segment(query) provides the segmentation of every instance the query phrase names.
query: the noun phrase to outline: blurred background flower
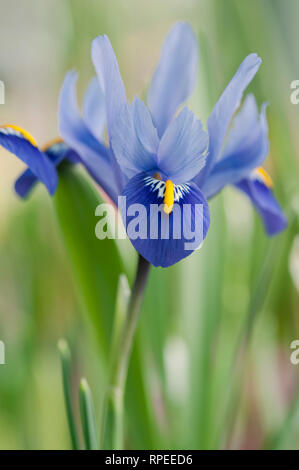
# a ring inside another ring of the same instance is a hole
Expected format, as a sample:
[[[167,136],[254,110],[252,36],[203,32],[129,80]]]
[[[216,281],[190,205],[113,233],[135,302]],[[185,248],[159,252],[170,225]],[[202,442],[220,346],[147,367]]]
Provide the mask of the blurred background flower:
[[[264,61],[249,91],[255,94],[258,103],[268,102],[270,152],[266,165],[274,181],[277,198],[288,215],[289,225],[286,231],[274,239],[268,239],[258,218],[244,195],[227,187],[211,204],[211,228],[203,248],[188,259],[167,270],[152,269],[130,370],[126,406],[127,413],[126,446],[130,448],[299,448],[299,369],[290,362],[290,342],[299,338],[298,259],[298,143],[299,109],[290,102],[290,83],[299,76],[299,58],[297,53],[299,4],[296,0],[255,0],[240,2],[236,0],[111,0],[52,0],[0,1],[0,78],[5,84],[5,105],[0,105],[1,124],[16,123],[29,130],[40,144],[57,136],[57,104],[59,91],[66,71],[72,68],[79,70],[79,99],[94,73],[90,53],[91,40],[100,34],[108,34],[116,52],[129,99],[144,93],[144,84],[150,82],[165,35],[176,19],[190,21],[198,38],[200,50],[198,86],[188,106],[205,122],[222,91],[246,55],[255,51]],[[97,322],[97,303],[93,297],[101,273],[94,269],[94,285],[84,287],[85,301],[79,295],[78,283],[90,273],[77,276],[64,245],[52,201],[40,184],[26,205],[14,195],[13,182],[25,165],[0,148],[0,339],[6,344],[6,366],[0,365],[0,449],[26,448],[57,449],[70,447],[63,398],[57,341],[62,336],[67,337],[73,352],[72,380],[76,404],[80,376],[86,376],[93,392],[97,416],[101,415],[106,380],[104,340],[110,332],[111,300],[108,296],[102,312],[103,322]],[[92,228],[97,223],[91,208]],[[123,249],[135,263],[126,244]],[[92,250],[102,241],[93,242]],[[87,255],[82,245],[82,257]],[[115,287],[111,276],[112,292]]]

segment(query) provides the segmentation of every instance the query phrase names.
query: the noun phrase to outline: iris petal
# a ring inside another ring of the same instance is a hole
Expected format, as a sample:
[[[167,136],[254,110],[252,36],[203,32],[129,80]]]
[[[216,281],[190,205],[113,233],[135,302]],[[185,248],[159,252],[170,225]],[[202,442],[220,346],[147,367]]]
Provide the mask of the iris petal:
[[[94,77],[91,81],[84,96],[83,103],[83,117],[85,122],[94,135],[98,140],[103,141],[104,133],[106,125],[106,116],[104,96],[102,91],[97,77]]]
[[[187,99],[192,92],[194,88],[196,80],[198,58],[197,41],[191,27],[186,23],[179,22],[175,24],[167,36],[163,46],[161,57],[157,68],[153,77],[148,96],[148,104],[160,137],[162,136],[170,121],[180,105]]]
[[[110,160],[109,150],[95,138],[80,115],[78,108],[76,94],[76,86],[77,74],[73,72],[69,72],[66,76],[61,90],[59,102],[59,127],[60,133],[66,143],[78,153],[82,163],[91,175],[104,190],[113,201],[116,201],[118,192]]]
[[[126,104],[120,113],[113,131],[111,142],[114,153],[123,172],[129,178],[143,171],[155,170],[157,167],[157,160],[156,155],[159,144],[157,133],[152,121],[150,113],[142,101],[137,98],[132,105]]]
[[[38,178],[34,175],[30,169],[26,169],[15,182],[14,186],[15,190],[19,197],[24,198],[26,198],[38,182]]]
[[[269,151],[268,132],[268,128],[266,118],[266,107],[264,104],[260,115],[253,95],[249,95],[246,99],[240,111],[234,120],[232,128],[228,135],[228,139],[220,158],[206,180],[202,184],[201,188],[206,197],[210,198],[219,191],[226,185],[236,183],[246,177],[257,167],[261,166]]]
[[[210,171],[214,166],[220,154],[224,141],[224,139],[233,115],[239,106],[242,98],[243,93],[257,72],[261,63],[261,59],[254,53],[246,57],[240,66],[238,70],[224,91],[213,109],[208,121],[209,145],[209,154],[206,165],[204,169],[196,181],[201,186]]]
[[[126,205],[122,204],[121,211],[125,227],[133,245],[138,252],[153,265],[167,267],[172,265],[191,254],[203,241],[208,231],[210,220],[208,204],[202,193],[194,183],[179,185],[175,185],[175,203],[171,215],[166,215],[163,209],[163,202],[165,187],[165,182],[157,180],[144,173],[140,173],[130,180],[126,186],[122,195],[126,197]],[[157,218],[157,210],[160,206],[160,214]]]
[[[15,155],[25,163],[36,177],[46,186],[50,194],[53,195],[56,189],[58,181],[57,175],[55,167],[48,157],[35,146],[20,132],[13,129],[8,126],[0,127],[0,144],[7,150]]]
[[[271,189],[269,188],[259,180],[245,179],[235,185],[236,187],[246,194],[250,199],[253,204],[260,215],[263,221],[267,234],[270,236],[276,235],[286,228],[287,224],[287,220]]]
[[[120,111],[126,103],[126,95],[125,90],[115,55],[109,39],[106,35],[97,37],[93,40],[91,52],[92,58],[102,89],[104,93],[107,118],[108,132],[110,133],[117,117]]]
[[[205,152],[207,147],[208,139],[207,134],[203,129],[202,123],[198,120],[192,112],[185,107],[176,118],[171,122],[161,140],[158,152],[158,169],[162,172],[175,183],[190,181],[194,176],[198,174],[205,164],[206,158]]]
[[[78,155],[63,142],[59,142],[52,145],[44,152],[49,158],[56,168],[64,159],[66,159],[73,163],[78,163],[79,159]],[[32,172],[29,168],[22,173],[15,183],[15,190],[20,197],[23,198],[27,197],[35,185],[39,180]]]
[[[97,37],[93,40],[91,50],[92,60],[94,64],[101,87],[104,93],[107,124],[109,140],[111,149],[110,154],[110,158],[117,185],[119,191],[121,191],[125,183],[125,179],[116,160],[111,144],[111,137],[113,129],[120,112],[126,104],[126,95],[124,85],[120,73],[116,57],[109,39],[106,35]]]

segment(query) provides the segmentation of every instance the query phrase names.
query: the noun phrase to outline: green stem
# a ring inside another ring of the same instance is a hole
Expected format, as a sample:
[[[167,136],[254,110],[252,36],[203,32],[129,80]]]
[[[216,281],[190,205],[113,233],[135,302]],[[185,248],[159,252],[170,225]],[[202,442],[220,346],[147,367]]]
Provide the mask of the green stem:
[[[124,393],[130,357],[142,302],[149,273],[150,263],[139,255],[137,271],[131,295],[129,301],[126,316],[120,336],[119,340],[112,352],[111,362],[110,377],[104,412],[104,423],[102,435],[104,449],[121,449],[123,446],[123,409]]]

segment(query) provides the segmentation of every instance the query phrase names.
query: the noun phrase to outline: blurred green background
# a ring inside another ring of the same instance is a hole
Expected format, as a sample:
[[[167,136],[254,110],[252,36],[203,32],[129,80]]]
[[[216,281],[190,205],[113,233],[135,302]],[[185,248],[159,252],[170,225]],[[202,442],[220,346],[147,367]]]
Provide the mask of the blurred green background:
[[[255,51],[263,58],[263,63],[249,90],[255,93],[259,102],[268,101],[270,152],[266,165],[274,180],[276,195],[289,217],[289,229],[273,240],[265,236],[260,221],[243,195],[228,187],[211,203],[211,229],[202,250],[168,270],[152,269],[132,360],[126,396],[126,447],[131,448],[247,448],[299,448],[299,367],[290,363],[290,343],[299,337],[299,248],[298,227],[299,193],[298,186],[299,108],[290,103],[290,82],[299,78],[298,31],[299,5],[297,0],[91,0],[9,0],[0,0],[0,78],[6,86],[6,103],[0,106],[1,124],[14,123],[30,131],[41,145],[57,135],[57,99],[64,75],[71,67],[80,71],[79,98],[94,73],[90,57],[90,41],[99,34],[108,34],[116,52],[129,97],[143,96],[157,62],[163,40],[175,20],[190,21],[199,39],[200,57],[198,86],[189,104],[196,114],[205,122],[215,102],[245,56]],[[86,265],[84,272],[78,272],[78,258],[92,257],[101,241],[86,243],[80,237],[80,222],[75,220],[67,235],[76,242],[70,251],[61,235],[57,205],[40,186],[26,203],[17,199],[12,185],[24,166],[15,158],[0,148],[0,338],[6,345],[6,365],[0,365],[0,449],[60,449],[71,448],[64,406],[57,342],[60,337],[67,338],[73,353],[72,388],[77,409],[79,378],[86,375],[92,390],[99,424],[107,379],[106,368],[114,299],[109,293],[117,281],[117,271],[107,287],[103,285],[110,252],[100,254],[98,267]],[[90,205],[91,235],[97,221]],[[129,245],[121,247],[131,256]],[[104,308],[101,302],[106,294]]]

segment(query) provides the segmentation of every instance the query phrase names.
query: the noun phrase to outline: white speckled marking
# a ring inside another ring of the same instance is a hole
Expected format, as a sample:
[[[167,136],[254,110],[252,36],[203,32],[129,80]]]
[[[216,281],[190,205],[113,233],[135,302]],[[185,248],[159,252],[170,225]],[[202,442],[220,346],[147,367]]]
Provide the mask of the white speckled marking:
[[[145,184],[145,186],[149,186],[151,191],[153,192],[157,191],[158,193],[157,197],[161,199],[165,198],[164,197],[165,189],[165,181],[162,181],[154,178],[150,176],[148,176],[144,178]],[[174,183],[174,200],[175,202],[179,202],[185,195],[186,194],[190,192],[190,188],[188,184],[183,184],[175,185]]]
[[[0,127],[0,133],[7,135],[11,135],[19,137],[24,139],[25,140],[26,140],[23,134],[15,129],[14,129],[10,127]]]

